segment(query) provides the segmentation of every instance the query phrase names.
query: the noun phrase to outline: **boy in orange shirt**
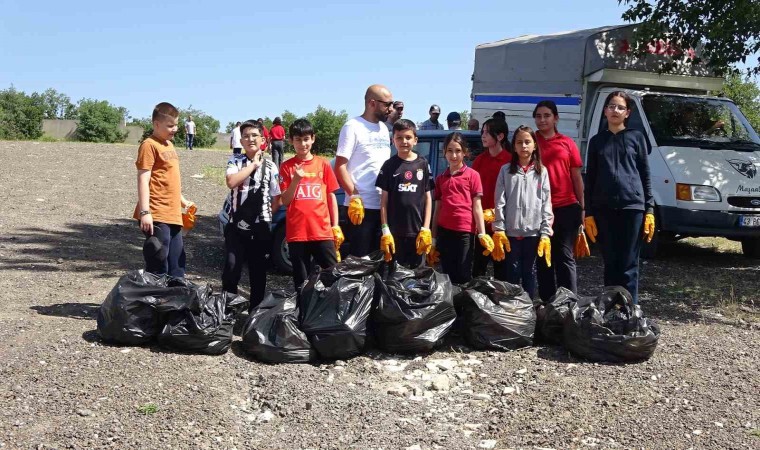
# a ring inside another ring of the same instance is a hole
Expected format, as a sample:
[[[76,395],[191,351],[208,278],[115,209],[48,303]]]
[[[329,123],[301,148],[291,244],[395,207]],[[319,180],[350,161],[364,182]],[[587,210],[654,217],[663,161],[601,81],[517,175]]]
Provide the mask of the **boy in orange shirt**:
[[[152,114],[153,134],[143,141],[139,148],[136,163],[137,175],[138,201],[133,217],[139,221],[140,228],[146,237],[143,249],[146,266],[146,271],[157,274],[168,274],[173,277],[181,278],[185,277],[185,254],[182,233],[182,209],[191,207],[192,203],[184,198],[181,192],[179,161],[172,140],[178,129],[179,111],[170,103],[162,102],[155,106]]]
[[[297,155],[281,164],[280,171],[282,204],[286,206],[286,238],[289,248],[289,254],[293,268],[293,277],[296,290],[300,288],[310,273],[314,262],[322,268],[330,268],[338,262],[338,250],[344,239],[342,231],[338,224],[338,207],[335,192],[339,187],[333,171],[328,161],[312,154],[311,149],[315,138],[313,125],[307,119],[297,119],[289,128],[289,141],[293,146]]]

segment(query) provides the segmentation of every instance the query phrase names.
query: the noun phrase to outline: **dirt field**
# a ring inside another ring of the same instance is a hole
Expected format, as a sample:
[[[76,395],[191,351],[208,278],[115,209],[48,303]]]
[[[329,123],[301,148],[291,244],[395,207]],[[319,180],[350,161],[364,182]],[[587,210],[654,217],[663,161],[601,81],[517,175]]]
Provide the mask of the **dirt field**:
[[[236,342],[226,356],[197,356],[166,352],[157,346],[133,348],[104,345],[95,333],[97,309],[120,275],[142,266],[140,232],[130,217],[136,200],[135,147],[73,143],[0,142],[0,371],[0,447],[5,448],[376,448],[394,449],[535,448],[760,448],[760,314],[760,262],[741,257],[738,245],[724,240],[695,239],[667,246],[663,258],[644,264],[641,287],[643,311],[661,324],[663,332],[655,357],[644,363],[624,365],[594,364],[576,360],[559,347],[534,347],[508,353],[471,351],[454,338],[434,354],[406,357],[375,352],[347,361],[321,365],[263,365],[245,356]],[[200,221],[186,242],[190,279],[219,286],[223,254],[215,217],[226,190],[212,179],[192,177],[226,162],[225,152],[196,150],[180,152],[185,196],[200,205]],[[580,293],[595,294],[601,282],[601,262],[593,248],[594,257],[580,263]],[[284,287],[291,281],[286,276],[270,274],[271,286]]]

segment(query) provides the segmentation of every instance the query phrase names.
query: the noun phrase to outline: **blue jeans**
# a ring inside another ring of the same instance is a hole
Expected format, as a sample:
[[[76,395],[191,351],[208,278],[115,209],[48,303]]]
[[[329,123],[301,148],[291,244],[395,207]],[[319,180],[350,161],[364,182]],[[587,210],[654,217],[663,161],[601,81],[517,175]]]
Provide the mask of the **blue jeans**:
[[[642,242],[644,211],[624,209],[597,209],[594,215],[598,230],[598,238],[604,262],[604,286],[621,286],[626,288],[632,296],[634,304],[638,303],[639,258]]]
[[[532,299],[536,289],[536,261],[539,236],[532,236],[519,239],[512,237],[508,237],[511,249],[506,258],[506,270],[507,272],[506,281],[513,284],[520,284]]]
[[[185,272],[186,256],[184,248],[181,225],[174,225],[158,222],[154,222],[154,232],[153,236],[157,237],[163,247],[162,251],[152,257],[145,255],[146,271],[159,275],[168,274],[173,277],[182,278],[185,276]]]
[[[193,149],[194,139],[194,134],[187,134],[186,137],[186,148],[188,148],[191,150]]]

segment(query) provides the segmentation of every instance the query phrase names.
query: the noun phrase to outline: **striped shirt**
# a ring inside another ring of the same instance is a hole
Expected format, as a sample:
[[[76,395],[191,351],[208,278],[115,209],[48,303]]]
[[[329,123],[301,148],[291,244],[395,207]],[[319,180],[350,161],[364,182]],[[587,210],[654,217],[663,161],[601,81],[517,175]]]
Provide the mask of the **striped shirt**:
[[[263,221],[271,223],[272,219],[271,203],[272,198],[281,194],[279,183],[279,172],[273,161],[265,159],[263,164],[249,177],[231,191],[232,214],[238,209],[238,205],[242,205],[248,197],[263,188],[263,198],[264,200],[262,210],[255,222]],[[251,163],[245,154],[232,155],[227,164],[226,176],[237,173]],[[266,172],[267,182],[263,181]],[[250,184],[253,179],[253,185]]]

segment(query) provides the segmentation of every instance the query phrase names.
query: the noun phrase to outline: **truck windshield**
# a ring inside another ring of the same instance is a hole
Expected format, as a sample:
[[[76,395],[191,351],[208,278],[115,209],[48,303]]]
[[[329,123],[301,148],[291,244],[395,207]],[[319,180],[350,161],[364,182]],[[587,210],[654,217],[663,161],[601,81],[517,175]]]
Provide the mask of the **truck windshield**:
[[[726,148],[751,151],[760,150],[760,139],[735,104],[732,101],[708,98],[650,94],[643,97],[643,109],[658,145],[720,149]]]

